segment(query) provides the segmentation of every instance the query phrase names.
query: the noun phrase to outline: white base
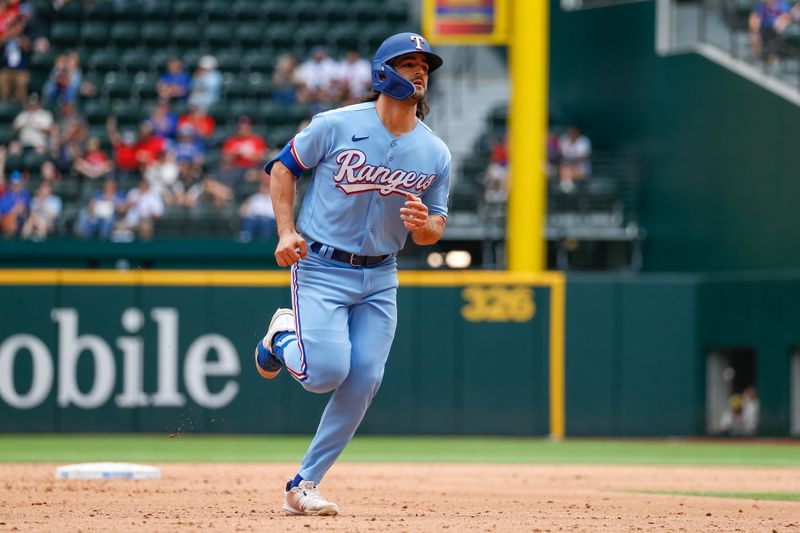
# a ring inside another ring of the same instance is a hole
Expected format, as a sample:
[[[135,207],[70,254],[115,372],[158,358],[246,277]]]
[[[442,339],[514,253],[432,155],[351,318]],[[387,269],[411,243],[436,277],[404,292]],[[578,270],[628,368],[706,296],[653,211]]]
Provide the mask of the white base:
[[[160,470],[155,467],[137,464],[105,462],[106,463],[83,463],[63,466],[56,469],[55,475],[56,479],[160,479]]]

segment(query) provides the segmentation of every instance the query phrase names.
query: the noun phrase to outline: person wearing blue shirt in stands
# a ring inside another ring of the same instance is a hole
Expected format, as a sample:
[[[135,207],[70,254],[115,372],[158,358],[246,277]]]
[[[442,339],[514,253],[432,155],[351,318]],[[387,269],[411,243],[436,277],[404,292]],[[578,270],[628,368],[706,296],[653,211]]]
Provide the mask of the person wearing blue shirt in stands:
[[[785,30],[794,21],[793,11],[786,0],[762,0],[757,2],[750,14],[749,23],[751,46],[754,57],[758,59],[767,59],[772,63],[777,61]]]
[[[167,102],[172,99],[180,101],[185,101],[188,97],[191,85],[191,77],[183,68],[180,58],[174,57],[167,62],[167,72],[161,75],[157,83],[157,91],[160,99]]]
[[[15,237],[18,233],[26,218],[31,198],[29,193],[25,188],[20,171],[14,171],[9,178],[10,186],[0,198],[0,222],[4,237]]]

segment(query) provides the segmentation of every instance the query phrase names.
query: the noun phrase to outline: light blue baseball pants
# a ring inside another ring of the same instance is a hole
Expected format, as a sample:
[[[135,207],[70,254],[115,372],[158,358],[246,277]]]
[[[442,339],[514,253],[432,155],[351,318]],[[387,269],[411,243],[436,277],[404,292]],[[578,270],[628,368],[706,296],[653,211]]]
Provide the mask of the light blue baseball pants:
[[[297,337],[283,347],[283,357],[286,369],[306,390],[317,393],[334,392],[324,411],[316,433],[303,459],[298,473],[302,478],[319,483],[352,438],[381,383],[385,366],[395,333],[397,320],[396,294],[398,286],[396,260],[393,256],[373,267],[354,267],[342,262],[325,258],[327,247],[323,247],[318,255],[309,250],[307,257],[292,267],[292,299]]]

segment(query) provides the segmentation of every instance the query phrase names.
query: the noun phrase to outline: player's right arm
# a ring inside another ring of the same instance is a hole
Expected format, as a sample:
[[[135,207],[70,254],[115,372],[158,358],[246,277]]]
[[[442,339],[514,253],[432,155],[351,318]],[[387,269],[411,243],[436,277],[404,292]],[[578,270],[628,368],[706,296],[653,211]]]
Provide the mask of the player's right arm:
[[[330,152],[333,130],[327,127],[324,115],[317,115],[305,129],[298,134],[271,160],[265,165],[264,171],[271,176],[270,191],[275,212],[279,241],[275,254],[279,266],[290,266],[306,256],[307,250],[306,242],[296,229],[293,216],[293,208],[295,196],[295,184],[304,171],[315,166]]]
[[[280,161],[275,161],[270,171],[270,193],[276,220],[279,241],[274,255],[279,266],[283,267],[292,265],[306,256],[307,250],[305,239],[298,233],[294,222],[293,213],[296,179],[290,170]]]

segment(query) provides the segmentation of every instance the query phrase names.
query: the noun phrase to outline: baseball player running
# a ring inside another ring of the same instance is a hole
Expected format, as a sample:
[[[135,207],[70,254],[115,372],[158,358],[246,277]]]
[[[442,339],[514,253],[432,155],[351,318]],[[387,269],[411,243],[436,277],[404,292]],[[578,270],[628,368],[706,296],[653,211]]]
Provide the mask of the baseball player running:
[[[271,178],[270,189],[280,238],[274,256],[281,267],[291,266],[292,309],[277,309],[255,353],[257,370],[265,379],[273,379],[283,367],[308,391],[320,394],[334,391],[323,413],[315,435],[295,477],[287,482],[283,509],[292,515],[337,515],[339,507],[321,496],[317,487],[354,434],[379,387],[396,328],[397,255],[410,231],[413,241],[421,246],[437,242],[445,231],[451,157],[445,143],[421,121],[429,110],[425,100],[429,75],[444,63],[422,36],[414,33],[399,33],[383,41],[372,61],[373,90],[364,102],[319,114],[264,167]],[[295,182],[305,169],[313,169],[313,175],[295,227],[293,216]]]

